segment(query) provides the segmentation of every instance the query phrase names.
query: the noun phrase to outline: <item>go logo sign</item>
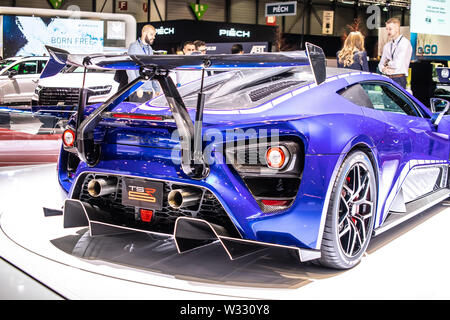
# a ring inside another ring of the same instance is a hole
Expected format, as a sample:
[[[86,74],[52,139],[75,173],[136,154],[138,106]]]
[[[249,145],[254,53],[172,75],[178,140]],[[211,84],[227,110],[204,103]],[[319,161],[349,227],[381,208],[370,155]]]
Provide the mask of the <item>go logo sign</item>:
[[[422,47],[418,47],[418,54],[432,55],[436,55],[438,52],[438,46],[436,45],[426,45]]]

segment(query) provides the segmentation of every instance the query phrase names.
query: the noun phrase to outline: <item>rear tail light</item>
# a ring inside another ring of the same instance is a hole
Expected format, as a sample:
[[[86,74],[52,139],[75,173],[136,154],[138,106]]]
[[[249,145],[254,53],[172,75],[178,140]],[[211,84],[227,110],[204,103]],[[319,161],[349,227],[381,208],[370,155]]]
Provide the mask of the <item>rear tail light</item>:
[[[140,210],[141,221],[146,222],[151,222],[151,221],[153,217],[153,210],[141,209]]]
[[[113,113],[112,116],[114,118],[125,119],[140,120],[159,121],[163,121],[163,117],[162,116],[152,115],[131,114],[121,113]]]
[[[284,211],[291,207],[292,204],[294,200],[294,198],[290,198],[292,199],[261,199],[257,200],[258,205],[260,206],[261,210],[264,215],[270,215],[279,213]],[[260,216],[262,215],[257,215]]]
[[[267,150],[266,155],[266,159],[268,167],[275,169],[281,169],[285,166],[288,161],[289,156],[289,152],[285,147],[279,146],[281,147],[271,147]]]
[[[66,129],[63,133],[62,139],[63,141],[64,146],[68,147],[72,147],[74,146],[75,138],[75,132],[71,129]]]
[[[283,206],[289,206],[292,200],[268,200],[264,199],[260,201],[265,205],[268,206],[278,206],[276,207]]]
[[[228,164],[229,162],[243,180],[246,186],[256,201],[261,210],[261,214],[275,214],[285,211],[291,207],[298,193],[304,164],[304,145],[302,141],[296,137],[284,136],[280,139],[264,139],[259,142],[246,141],[236,143],[232,146],[226,146],[226,159]]]

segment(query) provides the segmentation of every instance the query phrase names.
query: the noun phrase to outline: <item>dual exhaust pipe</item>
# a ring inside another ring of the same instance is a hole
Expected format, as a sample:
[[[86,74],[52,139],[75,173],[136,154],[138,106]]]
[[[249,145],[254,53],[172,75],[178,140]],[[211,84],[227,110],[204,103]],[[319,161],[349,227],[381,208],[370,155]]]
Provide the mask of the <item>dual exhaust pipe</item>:
[[[188,189],[173,189],[168,195],[168,203],[170,207],[174,209],[178,209],[195,205],[201,200],[202,193],[196,190]],[[94,179],[89,182],[87,187],[89,195],[93,197],[98,197],[107,195],[116,192],[118,185],[117,180],[113,179]]]
[[[90,196],[94,197],[98,197],[107,195],[116,192],[117,186],[118,188],[117,180],[113,179],[92,179],[88,184],[87,189]]]
[[[168,196],[168,203],[171,208],[175,209],[179,209],[185,207],[189,207],[197,204],[201,199],[202,193],[194,190],[186,189],[177,189],[170,191],[170,192]]]

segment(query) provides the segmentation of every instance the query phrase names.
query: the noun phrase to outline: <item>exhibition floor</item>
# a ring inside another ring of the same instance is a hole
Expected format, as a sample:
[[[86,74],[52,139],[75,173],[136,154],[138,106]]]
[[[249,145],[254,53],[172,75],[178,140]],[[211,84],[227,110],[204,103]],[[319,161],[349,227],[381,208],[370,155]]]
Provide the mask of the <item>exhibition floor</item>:
[[[358,266],[345,272],[320,268],[309,264],[300,264],[286,252],[278,249],[267,249],[231,262],[220,245],[214,244],[179,255],[172,240],[154,238],[145,234],[136,234],[91,238],[85,228],[63,229],[62,216],[44,217],[43,208],[61,209],[64,197],[56,178],[56,164],[38,166],[6,167],[0,169],[0,258],[0,280],[2,284],[10,284],[0,289],[0,299],[18,299],[22,298],[43,299],[204,299],[423,299],[450,299],[450,274],[450,254],[447,249],[450,220],[450,201],[439,204],[407,222],[373,239],[366,255]],[[26,274],[19,277],[17,268]]]

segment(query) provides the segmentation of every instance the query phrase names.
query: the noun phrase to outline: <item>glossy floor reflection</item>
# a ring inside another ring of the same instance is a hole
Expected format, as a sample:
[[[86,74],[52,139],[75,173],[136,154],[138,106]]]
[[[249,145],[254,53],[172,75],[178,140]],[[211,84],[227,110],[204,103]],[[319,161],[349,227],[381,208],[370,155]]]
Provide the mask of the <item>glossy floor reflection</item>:
[[[301,263],[287,250],[276,248],[268,248],[235,260],[230,260],[219,242],[178,255],[174,241],[170,238],[165,238],[143,233],[130,233],[121,235],[109,236],[91,237],[87,228],[79,231],[77,235],[73,235],[51,240],[54,246],[67,253],[83,259],[98,260],[176,277],[180,279],[209,283],[267,288],[298,288],[308,284],[315,280],[337,276],[345,271],[334,270],[323,268],[312,263]],[[373,238],[366,254],[372,254],[408,231],[446,209],[445,203],[413,218],[409,221]]]
[[[279,288],[297,288],[309,283],[311,278],[321,278],[336,274],[336,271],[323,269],[309,264],[299,264],[297,259],[286,250],[275,248],[268,248],[235,260],[230,260],[220,243],[216,243],[178,255],[174,241],[170,238],[158,238],[153,235],[141,233],[131,233],[122,235],[95,237],[90,236],[88,230],[84,229],[76,236],[69,236],[52,240],[52,244],[69,254],[85,259],[98,260],[172,276],[181,279],[210,283],[243,286]]]
[[[288,251],[278,248],[269,248],[232,261],[218,242],[179,255],[172,238],[160,238],[142,233],[132,233],[112,236],[90,237],[87,228],[63,229],[62,216],[44,217],[42,207],[60,209],[64,198],[56,178],[55,165],[20,168],[0,168],[0,256],[64,297],[71,299],[116,299],[133,298],[187,299],[222,298],[281,299],[343,299],[450,298],[450,274],[450,254],[446,249],[448,245],[447,229],[450,222],[450,201],[435,206],[414,218],[374,238],[360,264],[351,270],[341,271],[327,269],[308,263],[301,264]],[[23,198],[23,189],[34,190]]]

